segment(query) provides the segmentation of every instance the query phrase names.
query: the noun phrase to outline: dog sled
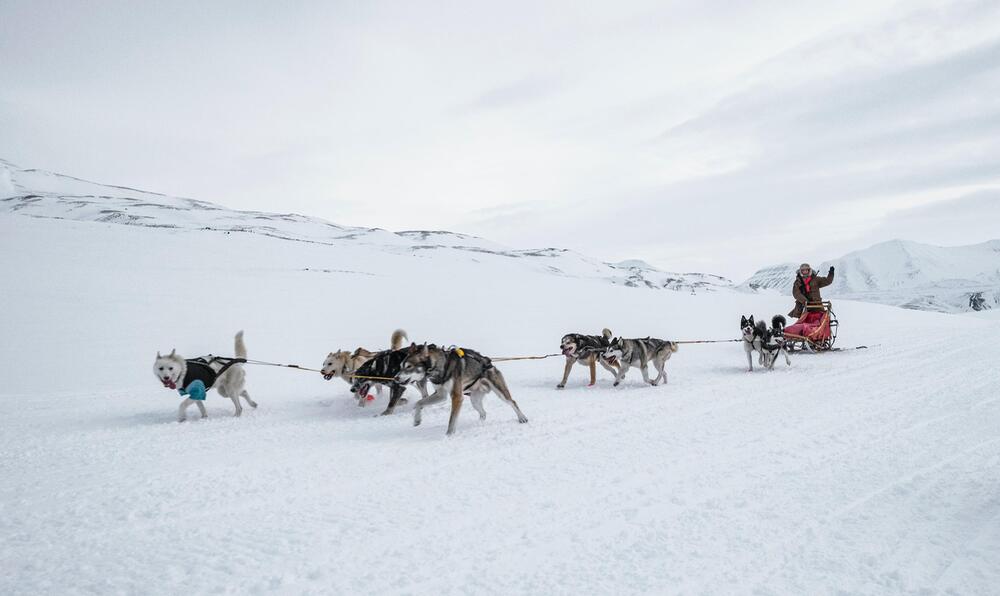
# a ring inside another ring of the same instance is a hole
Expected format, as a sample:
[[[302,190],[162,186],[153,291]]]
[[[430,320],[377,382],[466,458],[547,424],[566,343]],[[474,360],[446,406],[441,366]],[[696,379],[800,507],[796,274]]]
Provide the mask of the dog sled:
[[[836,340],[839,323],[830,301],[808,303],[801,317],[793,324],[786,327],[783,334],[786,344],[786,349],[793,351],[824,352],[832,350]]]

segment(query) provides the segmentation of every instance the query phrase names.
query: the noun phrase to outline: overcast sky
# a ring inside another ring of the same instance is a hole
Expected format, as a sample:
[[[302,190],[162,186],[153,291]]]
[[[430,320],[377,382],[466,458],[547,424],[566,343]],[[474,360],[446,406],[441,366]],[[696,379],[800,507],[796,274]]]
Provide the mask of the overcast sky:
[[[647,2],[324,2],[184,1],[63,2],[0,0],[0,159],[98,181],[212,201],[235,207],[316,215],[338,223],[393,229],[445,229],[475,234],[518,247],[565,246],[608,260],[641,258],[668,270],[717,272],[740,280],[767,263],[827,259],[881,240],[896,238],[955,245],[1000,237],[1000,2],[741,2],[737,1]]]

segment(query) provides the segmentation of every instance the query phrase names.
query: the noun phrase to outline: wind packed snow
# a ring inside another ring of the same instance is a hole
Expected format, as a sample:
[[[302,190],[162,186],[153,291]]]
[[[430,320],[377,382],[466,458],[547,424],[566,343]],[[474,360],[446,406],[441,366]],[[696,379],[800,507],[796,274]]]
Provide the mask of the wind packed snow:
[[[668,364],[668,386],[643,386],[636,372],[617,390],[604,370],[592,389],[578,367],[564,391],[555,391],[564,359],[499,364],[530,423],[519,425],[508,407],[490,396],[484,423],[465,405],[456,436],[445,438],[447,407],[430,408],[421,427],[412,427],[411,404],[378,418],[386,398],[359,409],[342,381],[287,369],[248,366],[248,389],[261,406],[233,419],[231,403],[210,392],[207,419],[176,423],[177,394],[159,385],[150,370],[156,351],[176,348],[184,356],[231,353],[233,333],[244,328],[250,358],[318,367],[331,349],[385,348],[393,328],[406,328],[411,340],[468,346],[495,357],[554,353],[563,333],[601,331],[678,340],[734,338],[741,314],[770,315],[788,310],[789,299],[772,294],[657,292],[549,272],[469,251],[374,248],[368,243],[304,243],[258,234],[0,215],[4,315],[0,320],[0,452],[0,594],[358,593],[465,594],[796,593],[995,593],[1000,582],[1000,320],[935,314],[846,301],[837,302],[842,346],[868,345],[870,349],[794,357],[792,367],[748,374],[740,344],[684,345]]]

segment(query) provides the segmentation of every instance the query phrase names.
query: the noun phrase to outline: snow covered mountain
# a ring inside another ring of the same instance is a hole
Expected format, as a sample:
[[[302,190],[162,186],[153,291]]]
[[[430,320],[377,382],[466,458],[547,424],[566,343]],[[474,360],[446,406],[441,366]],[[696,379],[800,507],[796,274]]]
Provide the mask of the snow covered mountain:
[[[945,312],[977,311],[1000,307],[1000,239],[967,246],[942,247],[894,239],[813,266],[823,275],[830,266],[836,266],[835,284],[823,292],[825,296],[879,303],[912,309]],[[761,269],[740,286],[751,289],[775,289],[785,293],[790,291],[798,263],[786,263]]]
[[[33,217],[76,220],[158,228],[256,234],[294,241],[337,246],[363,246],[376,250],[399,254],[454,253],[473,261],[493,259],[515,262],[523,266],[562,276],[603,279],[615,285],[692,292],[713,291],[732,287],[732,281],[719,276],[699,273],[673,273],[660,270],[642,261],[628,261],[616,264],[600,261],[570,250],[555,248],[518,250],[478,237],[444,231],[409,231],[391,232],[383,229],[340,226],[317,218],[299,215],[235,210],[204,201],[169,196],[125,187],[100,184],[60,174],[34,169],[22,169],[0,159],[0,211]]]

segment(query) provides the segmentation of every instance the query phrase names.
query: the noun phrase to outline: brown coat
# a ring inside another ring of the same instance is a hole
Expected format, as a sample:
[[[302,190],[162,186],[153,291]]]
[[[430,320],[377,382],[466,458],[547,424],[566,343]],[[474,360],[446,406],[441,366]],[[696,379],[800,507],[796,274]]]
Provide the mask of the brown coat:
[[[797,274],[793,285],[792,294],[796,302],[795,306],[789,314],[790,317],[798,318],[804,313],[806,303],[817,303],[823,300],[819,289],[830,285],[834,279],[834,272],[832,268],[827,276],[823,277],[818,276],[816,272],[812,271],[809,291],[806,292],[804,281],[801,274]]]

